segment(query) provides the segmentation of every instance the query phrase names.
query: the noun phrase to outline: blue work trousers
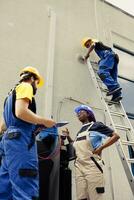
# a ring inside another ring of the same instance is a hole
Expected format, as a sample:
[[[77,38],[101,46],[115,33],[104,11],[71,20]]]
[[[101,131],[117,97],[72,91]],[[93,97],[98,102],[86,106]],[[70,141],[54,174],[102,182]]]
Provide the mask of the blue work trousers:
[[[3,144],[4,148],[4,155],[2,158],[2,163],[0,169],[0,200],[32,200],[37,199],[38,195],[39,188],[38,183],[38,169],[37,152],[36,145],[34,142],[30,148],[28,148],[28,147],[31,142],[31,138],[26,135],[28,133],[23,133],[18,130],[13,130],[7,131],[9,130],[7,130],[2,139]],[[12,131],[16,134],[18,131],[19,133],[18,137],[9,139],[8,136]]]
[[[115,54],[111,52],[109,52],[104,58],[100,60],[98,65],[99,65],[98,75],[99,75],[103,82],[107,87],[109,91],[113,90],[119,87],[120,87],[120,86],[117,80],[118,74],[118,64],[116,60],[115,59]]]

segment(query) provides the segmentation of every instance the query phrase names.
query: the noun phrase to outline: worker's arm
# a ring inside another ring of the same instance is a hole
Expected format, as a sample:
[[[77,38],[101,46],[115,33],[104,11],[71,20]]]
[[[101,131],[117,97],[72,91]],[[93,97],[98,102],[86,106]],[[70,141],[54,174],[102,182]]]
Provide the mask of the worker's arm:
[[[34,113],[29,109],[28,110],[29,103],[29,99],[27,98],[24,98],[16,100],[15,107],[15,113],[16,117],[27,122],[34,124],[38,124],[43,125],[47,127],[51,127],[55,125],[56,123],[51,119],[44,118]]]
[[[113,132],[111,137],[101,146],[93,151],[94,154],[96,154],[100,155],[103,149],[104,149],[112,145],[113,144],[120,138],[118,134],[114,132]]]
[[[3,117],[0,121],[0,134],[2,134],[6,129],[6,125],[4,120]]]
[[[68,128],[65,128],[65,130],[62,130],[62,135],[66,136],[69,143],[73,142],[73,140],[70,136],[70,134]]]
[[[92,43],[88,49],[88,51],[86,55],[84,57],[86,61],[89,57],[90,55],[90,54],[93,50],[95,46],[95,43],[93,43],[93,45]]]

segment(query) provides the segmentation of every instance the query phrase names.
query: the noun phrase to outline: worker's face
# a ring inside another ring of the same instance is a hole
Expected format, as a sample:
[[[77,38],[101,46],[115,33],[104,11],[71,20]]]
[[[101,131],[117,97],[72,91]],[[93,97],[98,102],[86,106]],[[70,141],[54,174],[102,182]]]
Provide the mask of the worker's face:
[[[37,78],[35,81],[35,85],[37,89],[39,82],[39,81]]]
[[[91,40],[89,40],[85,43],[85,47],[88,48],[89,48],[91,44]]]
[[[88,121],[88,119],[89,115],[88,115],[87,111],[83,110],[80,110],[77,114],[78,119],[83,123],[87,121]]]
[[[32,83],[31,84],[33,88],[33,94],[35,95],[37,91],[38,83],[39,85],[39,80],[37,79],[32,79]]]

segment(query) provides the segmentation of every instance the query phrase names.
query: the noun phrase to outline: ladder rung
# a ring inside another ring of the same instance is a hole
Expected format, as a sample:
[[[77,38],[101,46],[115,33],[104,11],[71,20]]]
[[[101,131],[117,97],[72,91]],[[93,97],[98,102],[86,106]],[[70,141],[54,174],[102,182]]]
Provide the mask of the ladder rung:
[[[98,71],[98,69],[94,67],[93,68],[94,72],[97,73]]]
[[[117,116],[121,116],[123,117],[126,116],[122,113],[116,112],[114,111],[110,111],[111,115]]]
[[[116,128],[122,130],[131,130],[131,128],[126,126],[120,125],[115,125]]]
[[[129,141],[121,140],[121,143],[124,145],[129,145],[133,146],[134,145],[134,141]]]
[[[98,77],[96,77],[97,82],[98,82],[102,83],[101,79]]]
[[[114,104],[116,105],[117,104],[118,106],[120,102],[118,102],[110,101],[110,100],[105,98],[105,103],[106,101],[109,106],[110,106]]]
[[[101,91],[106,92],[108,92],[108,89],[101,87],[100,86]]]
[[[98,63],[94,61],[90,61],[90,63],[94,66],[98,66]]]
[[[132,164],[134,163],[134,159],[127,159],[128,162]]]

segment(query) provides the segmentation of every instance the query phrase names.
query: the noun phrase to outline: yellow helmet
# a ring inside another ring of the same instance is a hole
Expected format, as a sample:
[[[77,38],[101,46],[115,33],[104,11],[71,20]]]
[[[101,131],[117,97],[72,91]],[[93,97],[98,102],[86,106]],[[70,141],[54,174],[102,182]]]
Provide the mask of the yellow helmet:
[[[85,45],[87,41],[91,41],[91,43],[95,43],[99,41],[97,39],[93,39],[89,37],[86,37],[82,39],[81,43],[82,47],[85,47]]]
[[[37,69],[31,66],[26,66],[28,67],[23,68],[20,73],[20,75],[24,72],[30,72],[36,75],[39,81],[38,86],[39,87],[43,86],[44,82],[44,79],[43,78],[39,73]]]
[[[93,40],[91,38],[87,37],[86,37],[82,39],[81,43],[82,47],[85,47],[85,43],[89,40]]]

